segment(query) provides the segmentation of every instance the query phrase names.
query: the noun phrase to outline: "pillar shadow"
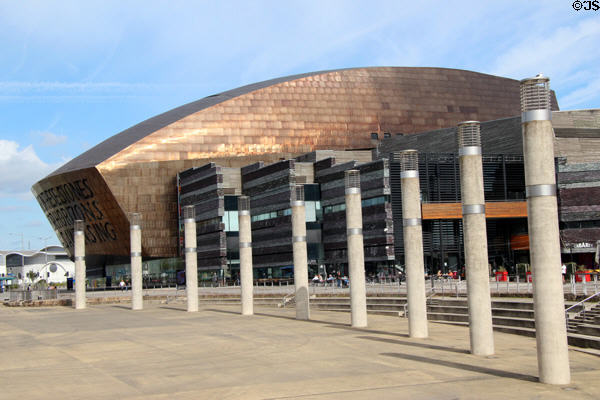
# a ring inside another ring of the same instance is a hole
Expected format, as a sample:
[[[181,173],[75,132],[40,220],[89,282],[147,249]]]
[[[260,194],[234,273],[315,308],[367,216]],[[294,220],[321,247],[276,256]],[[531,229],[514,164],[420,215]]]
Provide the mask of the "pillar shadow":
[[[187,309],[181,308],[172,307],[168,306],[161,306],[157,308],[164,309],[179,311],[183,311],[187,312]]]
[[[430,344],[425,343],[411,342],[394,339],[383,338],[368,336],[358,336],[358,338],[386,343],[402,345],[423,348],[429,349],[449,352],[463,354],[470,354],[470,351],[462,349],[459,349]]]
[[[442,366],[456,369],[463,370],[495,376],[503,378],[508,378],[531,382],[539,382],[538,378],[534,376],[495,369],[450,361],[430,358],[416,355],[399,353],[380,353],[380,355],[398,358],[406,360],[421,362],[431,364],[437,366]]]
[[[121,305],[113,305],[110,307],[123,309],[127,310],[131,310],[131,307],[129,307]]]
[[[254,315],[275,318],[284,319],[301,322],[320,324],[332,328],[343,329],[355,332],[362,332],[372,334],[378,334],[409,338],[409,335],[400,333],[391,332],[376,330],[365,328],[356,328],[349,325],[351,324],[345,323],[326,321],[313,319],[305,320],[299,320],[292,316],[280,315],[267,313],[261,312],[263,313],[254,313]],[[210,311],[230,314],[241,315],[240,312],[216,309],[206,309],[206,311]]]
[[[395,336],[400,337],[409,338],[409,335],[407,334],[393,332],[377,330],[365,328],[356,328],[351,326],[347,324],[339,324],[342,326],[329,326],[332,328],[343,329],[350,330],[356,332],[361,332],[373,334],[378,334],[382,335]]]

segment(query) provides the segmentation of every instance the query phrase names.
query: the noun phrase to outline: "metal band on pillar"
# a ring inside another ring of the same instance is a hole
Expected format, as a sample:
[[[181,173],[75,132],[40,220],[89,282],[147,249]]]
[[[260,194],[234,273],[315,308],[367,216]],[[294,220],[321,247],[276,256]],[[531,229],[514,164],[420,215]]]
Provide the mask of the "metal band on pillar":
[[[85,261],[85,256],[75,256],[74,259],[74,261]]]
[[[418,170],[408,170],[406,171],[401,171],[401,178],[417,178],[419,177],[419,173]]]
[[[252,243],[250,242],[239,242],[239,247],[242,248],[252,248]]]
[[[306,236],[293,236],[292,238],[292,242],[296,243],[297,242],[306,242]]]
[[[356,235],[362,235],[362,229],[360,228],[350,228],[348,229],[347,230],[347,236]]]
[[[132,257],[141,257],[142,255],[142,253],[140,252],[131,252],[130,255]]]
[[[403,218],[403,225],[404,227],[413,226],[420,226],[422,223],[421,218]]]
[[[459,148],[458,152],[459,156],[482,155],[482,151],[480,146],[467,146],[469,147],[465,147]]]
[[[197,252],[197,248],[193,247],[194,248],[184,248],[184,253],[195,253]]]
[[[463,215],[476,214],[485,214],[485,205],[483,204],[472,204],[466,205],[462,205],[462,213]]]
[[[539,185],[532,185],[526,186],[526,198],[546,196],[556,196],[556,184],[541,184]]]

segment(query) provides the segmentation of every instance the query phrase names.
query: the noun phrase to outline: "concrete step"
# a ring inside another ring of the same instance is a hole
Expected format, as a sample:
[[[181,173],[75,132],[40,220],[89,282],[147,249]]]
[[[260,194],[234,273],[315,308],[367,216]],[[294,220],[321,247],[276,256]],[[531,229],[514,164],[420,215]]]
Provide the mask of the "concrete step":
[[[437,322],[440,321],[463,322],[468,323],[468,315],[460,313],[452,313],[428,312],[428,320]]]
[[[461,314],[468,315],[468,307],[464,306],[444,305],[427,305],[427,313],[440,313],[457,314]]]
[[[493,324],[500,326],[506,326],[522,328],[528,328],[535,329],[535,322],[533,319],[523,318],[505,317],[501,317],[493,316]]]
[[[525,310],[529,310],[533,311],[534,307],[532,302],[516,301],[500,301],[496,300],[492,302],[492,308],[501,309],[510,309]]]
[[[589,336],[595,336],[600,338],[600,325],[586,324],[582,324],[577,327],[577,331],[576,333]]]
[[[534,319],[534,310],[525,309],[511,308],[507,309],[501,308],[492,308],[492,314],[495,318],[496,316],[501,317],[511,317],[515,318]]]
[[[600,338],[597,336],[591,336],[580,334],[574,334],[570,333],[568,336],[568,341],[569,345],[586,348],[600,349]]]

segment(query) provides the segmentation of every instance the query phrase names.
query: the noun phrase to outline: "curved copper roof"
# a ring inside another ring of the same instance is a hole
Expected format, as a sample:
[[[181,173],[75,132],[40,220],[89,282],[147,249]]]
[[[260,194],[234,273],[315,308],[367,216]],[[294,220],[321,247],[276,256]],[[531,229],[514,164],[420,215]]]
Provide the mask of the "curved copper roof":
[[[108,158],[148,135],[189,115],[231,99],[248,93],[257,90],[280,83],[314,75],[331,72],[342,71],[348,69],[337,69],[339,70],[319,71],[287,76],[250,84],[217,94],[211,95],[196,101],[186,104],[150,118],[127,129],[107,139],[68,162],[53,172],[49,176],[80,169],[92,167],[104,161]]]
[[[148,119],[125,130],[107,139],[70,161],[53,172],[49,176],[57,175],[62,173],[96,166],[122,150],[151,134],[190,115],[252,92],[282,83],[293,81],[308,77],[346,71],[358,71],[397,70],[415,72],[414,78],[409,79],[416,89],[414,92],[405,92],[406,102],[410,103],[410,99],[436,89],[430,86],[433,81],[428,74],[438,72],[455,72],[460,75],[479,76],[479,80],[502,81],[508,81],[513,85],[507,85],[517,87],[518,82],[513,80],[474,72],[441,68],[401,67],[369,67],[365,68],[352,68],[313,72],[282,77],[248,85],[203,98],[176,108]],[[455,84],[465,84],[463,89],[481,91],[481,87],[473,88],[468,78],[458,75]],[[498,85],[490,87],[492,92],[498,90]],[[457,95],[462,96],[461,88],[457,87]],[[506,99],[498,99],[500,103],[506,103]],[[452,79],[441,78],[449,81]]]

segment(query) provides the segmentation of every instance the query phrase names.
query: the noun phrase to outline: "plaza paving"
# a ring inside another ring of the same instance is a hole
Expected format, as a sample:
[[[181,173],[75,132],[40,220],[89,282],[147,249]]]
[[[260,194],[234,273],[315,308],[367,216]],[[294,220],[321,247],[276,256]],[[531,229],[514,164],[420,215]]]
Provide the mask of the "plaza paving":
[[[355,330],[349,326],[350,314],[313,311],[311,322],[295,321],[293,309],[255,308],[256,316],[244,317],[239,315],[239,306],[207,305],[197,313],[186,313],[184,304],[155,304],[146,304],[143,311],[130,311],[127,305],[95,305],[80,311],[65,307],[23,308],[0,307],[0,337],[3,349],[0,358],[0,398],[49,399],[273,399],[295,398],[302,399],[493,399],[532,398],[554,399],[571,398],[596,399],[600,397],[600,357],[570,350],[572,385],[555,386],[538,383],[535,339],[495,332],[497,355],[490,357],[478,357],[469,354],[468,328],[430,323],[430,339],[410,339],[407,335],[407,319],[369,315],[369,328]]]

